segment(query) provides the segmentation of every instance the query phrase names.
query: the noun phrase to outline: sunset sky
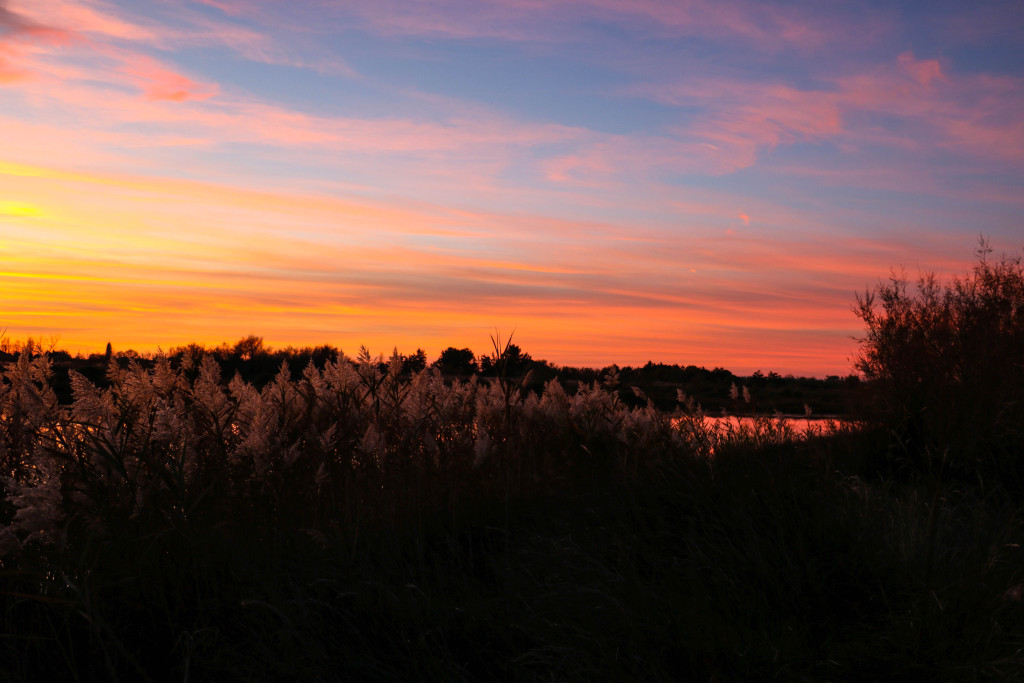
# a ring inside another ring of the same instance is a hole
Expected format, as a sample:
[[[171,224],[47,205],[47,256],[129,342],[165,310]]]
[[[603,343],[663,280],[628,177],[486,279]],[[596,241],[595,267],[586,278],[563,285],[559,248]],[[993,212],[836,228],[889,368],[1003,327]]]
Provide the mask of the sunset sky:
[[[490,333],[510,333],[532,356],[565,365],[676,363],[807,375],[848,374],[860,324],[851,311],[855,295],[899,267],[953,274],[969,269],[980,234],[999,252],[1018,252],[1024,237],[1024,3],[1012,2],[720,2],[713,0],[378,0],[354,2],[299,0],[0,0],[0,327],[11,338],[57,336],[63,349],[97,353],[110,340],[116,349],[154,350],[196,341],[212,345],[255,333],[272,346],[332,344],[353,355],[362,344],[377,352],[426,350],[431,359],[446,345],[488,351]]]

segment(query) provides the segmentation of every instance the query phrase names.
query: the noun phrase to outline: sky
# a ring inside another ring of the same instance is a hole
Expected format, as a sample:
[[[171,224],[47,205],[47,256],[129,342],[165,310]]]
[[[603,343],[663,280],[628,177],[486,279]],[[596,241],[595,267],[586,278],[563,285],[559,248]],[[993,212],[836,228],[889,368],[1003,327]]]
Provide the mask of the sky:
[[[598,367],[656,362],[810,376],[849,375],[862,326],[852,311],[855,297],[894,272],[962,274],[970,268],[981,235],[997,253],[1019,253],[1024,235],[1024,3],[1012,2],[724,2],[716,0],[193,0],[0,0],[0,328],[8,338],[44,337],[73,352],[99,352],[107,344],[146,352],[194,342],[214,345],[257,334],[273,347],[333,344],[353,356],[361,344],[376,352],[426,350],[431,359],[448,345],[486,353],[496,332],[554,364]]]

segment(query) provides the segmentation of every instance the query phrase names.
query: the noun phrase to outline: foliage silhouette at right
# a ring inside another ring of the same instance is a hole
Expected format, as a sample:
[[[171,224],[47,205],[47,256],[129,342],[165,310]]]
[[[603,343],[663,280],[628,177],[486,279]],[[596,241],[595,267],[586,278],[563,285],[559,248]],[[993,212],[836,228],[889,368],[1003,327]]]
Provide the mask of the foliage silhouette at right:
[[[867,327],[855,365],[875,387],[868,418],[890,430],[907,456],[920,465],[934,465],[936,461],[948,461],[960,469],[972,464],[998,467],[1000,475],[1020,474],[1020,456],[1024,442],[1024,264],[1020,256],[1004,256],[992,261],[987,243],[982,239],[977,252],[978,261],[970,273],[942,286],[931,272],[921,275],[913,291],[904,276],[895,275],[858,299],[855,311]]]

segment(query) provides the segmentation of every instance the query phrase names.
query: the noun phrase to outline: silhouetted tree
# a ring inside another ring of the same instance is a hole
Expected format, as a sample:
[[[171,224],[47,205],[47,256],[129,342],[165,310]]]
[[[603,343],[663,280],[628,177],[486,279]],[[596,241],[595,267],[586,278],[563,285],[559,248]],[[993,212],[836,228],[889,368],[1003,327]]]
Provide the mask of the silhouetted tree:
[[[420,372],[426,368],[427,364],[427,359],[425,351],[422,349],[418,348],[415,353],[403,359],[404,363],[403,370],[412,373]]]
[[[491,354],[484,356],[480,359],[480,369],[482,374],[489,375],[495,375],[502,374],[509,377],[519,377],[529,370],[533,362],[530,354],[522,352],[521,348],[516,344],[508,343],[504,348]]]
[[[433,365],[440,370],[444,374],[464,376],[476,373],[478,369],[475,355],[469,348],[457,349],[453,347],[448,347],[443,351]]]
[[[263,338],[258,336],[251,335],[242,339],[233,346],[232,353],[236,358],[243,360],[251,360],[265,353],[264,342]]]
[[[339,354],[338,349],[328,344],[324,344],[313,348],[310,352],[310,357],[313,363],[319,368],[323,368],[328,361],[332,362],[337,360]]]

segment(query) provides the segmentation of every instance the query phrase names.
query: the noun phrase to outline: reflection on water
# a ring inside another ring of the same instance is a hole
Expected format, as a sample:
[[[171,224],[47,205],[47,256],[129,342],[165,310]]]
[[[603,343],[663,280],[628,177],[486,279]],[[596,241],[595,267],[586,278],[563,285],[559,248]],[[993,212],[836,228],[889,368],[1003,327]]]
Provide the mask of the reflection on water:
[[[679,415],[671,421],[697,455],[713,456],[721,448],[727,446],[739,446],[743,448],[756,448],[813,437],[826,436],[842,430],[850,429],[853,423],[833,417],[761,416],[706,416],[699,413]]]
[[[737,431],[742,428],[749,429],[756,429],[759,421],[769,420],[777,424],[781,420],[787,430],[791,430],[795,436],[818,435],[824,435],[834,432],[845,423],[838,418],[809,418],[794,416],[763,418],[736,416],[707,416],[703,418],[706,426],[712,429],[729,430]]]
[[[850,426],[851,421],[836,417],[818,417],[810,418],[799,416],[712,416],[704,415],[699,425],[694,424],[694,418],[686,416],[673,418],[673,426],[699,430],[709,435],[724,436],[742,434],[763,434],[769,432],[779,437],[800,438],[808,436],[824,436]]]

